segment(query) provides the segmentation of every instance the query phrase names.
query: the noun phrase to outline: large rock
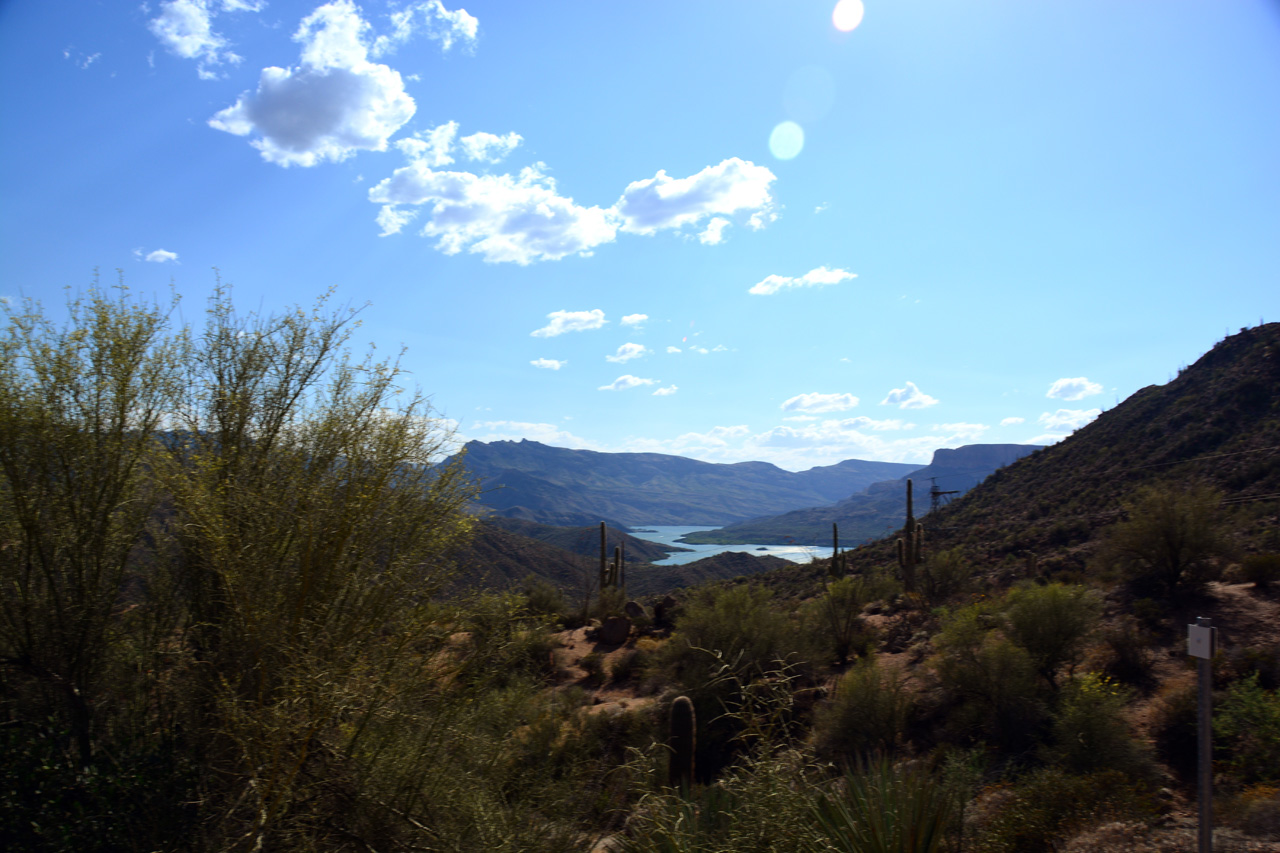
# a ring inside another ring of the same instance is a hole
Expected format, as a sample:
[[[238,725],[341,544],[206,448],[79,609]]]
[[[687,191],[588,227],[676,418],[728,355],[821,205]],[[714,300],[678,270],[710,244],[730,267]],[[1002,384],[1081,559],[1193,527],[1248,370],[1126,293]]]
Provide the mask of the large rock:
[[[626,642],[631,628],[631,620],[625,617],[613,616],[606,619],[597,632],[597,642],[607,645],[620,645]]]
[[[625,605],[624,609],[627,617],[633,620],[639,620],[648,616],[643,605],[633,600],[629,600]]]

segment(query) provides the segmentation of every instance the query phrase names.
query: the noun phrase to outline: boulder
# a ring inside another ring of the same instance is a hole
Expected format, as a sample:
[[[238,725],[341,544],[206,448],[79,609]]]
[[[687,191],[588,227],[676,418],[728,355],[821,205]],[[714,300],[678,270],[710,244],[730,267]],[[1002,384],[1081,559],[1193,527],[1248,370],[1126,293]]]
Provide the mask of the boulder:
[[[631,628],[631,620],[625,617],[614,616],[606,619],[597,632],[597,641],[606,645],[620,645],[626,642]]]
[[[624,610],[627,617],[633,620],[644,619],[647,615],[645,608],[641,604],[633,600],[628,600],[625,605]]]

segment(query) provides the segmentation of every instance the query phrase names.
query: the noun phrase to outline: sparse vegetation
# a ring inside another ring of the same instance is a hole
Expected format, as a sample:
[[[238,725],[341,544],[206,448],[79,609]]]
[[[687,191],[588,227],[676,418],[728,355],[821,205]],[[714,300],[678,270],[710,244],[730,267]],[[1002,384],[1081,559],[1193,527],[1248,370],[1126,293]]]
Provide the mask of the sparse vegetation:
[[[931,520],[930,553],[921,552],[918,526],[905,534],[899,563],[892,539],[846,552],[835,578],[825,566],[796,566],[692,589],[660,619],[637,614],[625,643],[600,644],[590,619],[623,613],[631,563],[568,563],[567,583],[532,574],[520,590],[476,588],[473,566],[453,563],[473,523],[464,508],[475,493],[460,465],[440,465],[448,434],[390,361],[354,360],[344,350],[353,316],[324,307],[277,316],[240,315],[220,290],[200,328],[176,325],[172,310],[94,289],[56,326],[34,304],[8,308],[0,345],[0,828],[7,849],[146,851],[481,850],[546,852],[588,850],[604,835],[631,851],[1044,850],[1160,831],[1150,819],[1187,791],[1194,764],[1194,695],[1180,660],[1187,601],[1220,619],[1236,643],[1217,660],[1216,734],[1224,819],[1239,831],[1276,833],[1280,722],[1274,630],[1274,511],[1260,502],[1240,517],[1222,510],[1223,494],[1195,477],[1116,485],[1111,476],[1028,492],[1022,473],[1070,457],[1069,472],[1113,470],[1124,437],[1070,439],[999,472],[1009,511],[982,485]],[[1239,539],[1254,553],[1233,570],[1259,590],[1213,582]],[[1272,466],[1240,464],[1230,483],[1270,483]],[[1152,787],[1170,769],[1180,792],[1158,800]],[[1235,415],[1266,411],[1263,383]],[[598,593],[582,606],[581,567]],[[896,565],[914,587],[908,594],[891,578]]]

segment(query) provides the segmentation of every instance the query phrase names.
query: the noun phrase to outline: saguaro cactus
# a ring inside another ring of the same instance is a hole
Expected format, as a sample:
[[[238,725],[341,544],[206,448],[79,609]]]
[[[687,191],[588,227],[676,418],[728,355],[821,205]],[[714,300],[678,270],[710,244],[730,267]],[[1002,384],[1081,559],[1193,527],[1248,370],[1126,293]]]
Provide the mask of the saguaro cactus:
[[[599,574],[599,587],[602,591],[607,584],[608,576],[607,553],[607,537],[606,522],[600,521],[600,551]]]
[[[829,570],[831,577],[837,579],[843,576],[845,567],[843,557],[839,549],[838,524],[833,522],[832,526],[833,544],[833,552]]]
[[[907,498],[906,521],[902,538],[897,539],[898,562],[902,572],[904,588],[909,592],[915,590],[916,570],[920,563],[924,536],[924,528],[916,522],[913,513],[913,488],[912,479],[907,479]]]
[[[694,780],[696,741],[696,717],[694,707],[690,699],[685,696],[678,696],[671,705],[668,744],[670,751],[669,762],[668,785],[682,791],[688,791]]]

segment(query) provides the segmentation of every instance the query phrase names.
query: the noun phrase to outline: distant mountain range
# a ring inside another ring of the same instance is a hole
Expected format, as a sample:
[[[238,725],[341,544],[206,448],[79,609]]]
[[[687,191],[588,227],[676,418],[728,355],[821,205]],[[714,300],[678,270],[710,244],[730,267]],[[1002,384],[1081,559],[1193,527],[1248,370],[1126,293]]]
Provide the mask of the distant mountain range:
[[[930,507],[930,492],[935,483],[940,492],[965,493],[998,469],[1038,450],[1040,446],[1009,444],[980,444],[951,449],[937,449],[929,465],[912,471],[908,476],[869,485],[864,491],[827,506],[812,507],[687,535],[681,541],[698,544],[788,544],[829,545],[832,540],[832,523],[838,523],[842,547],[851,546],[883,536],[901,526],[905,515],[905,481],[913,478],[916,516],[925,515]]]
[[[650,524],[722,525],[807,507],[830,504],[862,491],[873,483],[902,476],[920,466],[910,464],[851,460],[796,473],[762,462],[715,464],[672,455],[645,453],[606,453],[561,448],[525,441],[469,442],[465,447],[467,467],[483,486],[482,503],[497,515],[565,527],[583,527],[605,520],[611,527]]]

